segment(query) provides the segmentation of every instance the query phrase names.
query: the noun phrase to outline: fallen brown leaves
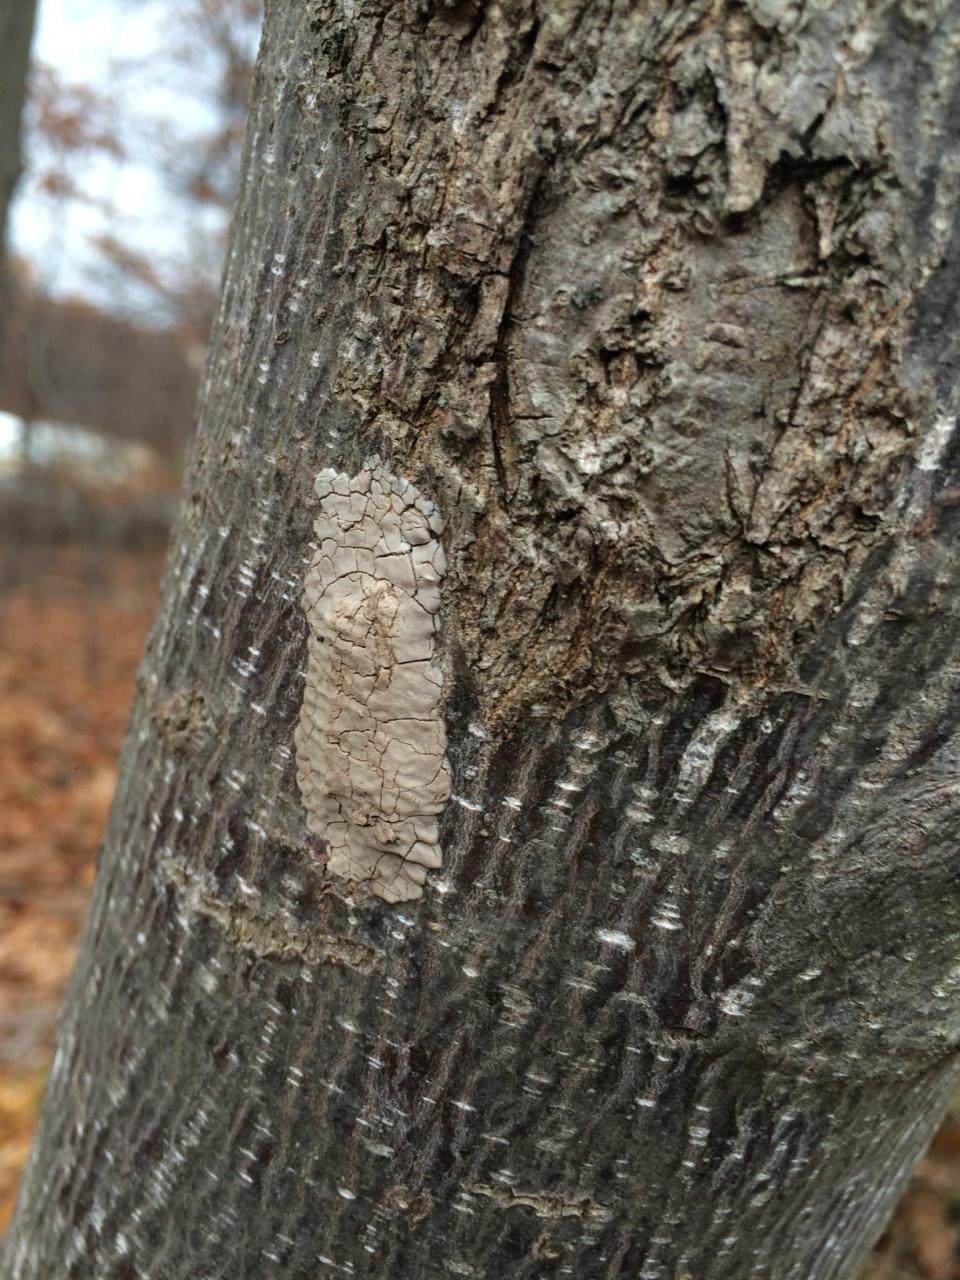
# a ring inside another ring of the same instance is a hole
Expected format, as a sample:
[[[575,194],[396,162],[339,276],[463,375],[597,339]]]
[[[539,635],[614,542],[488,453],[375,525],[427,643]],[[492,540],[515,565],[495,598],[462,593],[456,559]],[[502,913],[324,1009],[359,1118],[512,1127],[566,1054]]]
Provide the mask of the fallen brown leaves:
[[[116,763],[130,707],[136,671],[153,616],[162,557],[153,551],[137,555],[57,549],[38,554],[7,546],[0,555],[0,747],[4,764],[0,774],[0,1231],[9,1219],[17,1183],[27,1154],[55,1030],[56,1014],[75,954],[103,831],[116,780]]]
[[[16,1189],[27,1158],[42,1095],[45,1072],[4,1072],[0,1073],[0,1233],[6,1228],[12,1209]]]
[[[960,1280],[960,1104],[958,1100],[915,1172],[914,1177],[876,1251],[872,1263],[861,1280]]]

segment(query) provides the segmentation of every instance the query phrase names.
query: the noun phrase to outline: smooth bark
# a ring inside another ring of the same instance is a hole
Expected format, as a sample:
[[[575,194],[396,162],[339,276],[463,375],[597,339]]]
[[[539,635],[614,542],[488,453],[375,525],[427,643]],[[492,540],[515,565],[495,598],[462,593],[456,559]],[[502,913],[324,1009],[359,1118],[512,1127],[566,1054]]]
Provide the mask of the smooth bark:
[[[238,214],[181,520],[141,681],[83,951],[66,1007],[40,1131],[1,1269],[5,1280],[496,1277],[824,1280],[853,1277],[957,1080],[960,896],[956,877],[959,557],[955,413],[960,9],[947,3],[745,3],[274,3],[268,5]],[[418,902],[389,905],[329,875],[306,826],[293,763],[307,641],[301,594],[321,468],[356,474],[373,453],[440,506],[447,562],[440,636],[452,794],[440,824],[445,861]]]

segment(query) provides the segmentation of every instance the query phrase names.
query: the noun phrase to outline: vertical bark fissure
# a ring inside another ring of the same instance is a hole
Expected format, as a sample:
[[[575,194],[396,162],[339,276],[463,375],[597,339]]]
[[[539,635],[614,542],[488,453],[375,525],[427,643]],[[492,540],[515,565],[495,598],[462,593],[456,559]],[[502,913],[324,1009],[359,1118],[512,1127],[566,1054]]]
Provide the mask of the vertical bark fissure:
[[[501,503],[508,509],[514,486],[504,457],[513,451],[512,444],[504,443],[511,440],[513,421],[510,390],[510,335],[515,322],[513,310],[518,301],[523,284],[525,266],[536,227],[538,202],[541,196],[542,174],[532,185],[526,209],[517,237],[516,248],[509,265],[505,295],[493,352],[493,361],[496,371],[490,385],[490,411],[491,441]]]

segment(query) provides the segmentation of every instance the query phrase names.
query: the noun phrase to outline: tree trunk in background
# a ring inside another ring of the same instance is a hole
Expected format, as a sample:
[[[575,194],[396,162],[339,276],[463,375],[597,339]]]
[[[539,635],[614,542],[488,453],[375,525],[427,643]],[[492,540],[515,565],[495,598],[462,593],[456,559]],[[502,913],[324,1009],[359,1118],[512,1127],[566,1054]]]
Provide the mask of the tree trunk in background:
[[[36,14],[36,0],[0,0],[0,343],[3,339],[3,329],[8,305],[7,296],[8,289],[6,253],[8,213],[15,187],[21,172],[21,119],[26,96],[31,50]]]
[[[854,1275],[957,1080],[960,914],[957,868],[960,545],[955,411],[960,8],[948,3],[657,2],[453,4],[276,0],[268,6],[237,221],[181,519],[145,664],[83,950],[67,1003],[40,1131],[2,1267],[3,1280],[498,1277],[823,1280]],[[329,873],[304,821],[293,756],[307,646],[301,595],[321,468],[357,475],[372,455],[439,504],[448,562],[439,635],[453,794],[440,822],[444,860],[418,901],[393,906]]]

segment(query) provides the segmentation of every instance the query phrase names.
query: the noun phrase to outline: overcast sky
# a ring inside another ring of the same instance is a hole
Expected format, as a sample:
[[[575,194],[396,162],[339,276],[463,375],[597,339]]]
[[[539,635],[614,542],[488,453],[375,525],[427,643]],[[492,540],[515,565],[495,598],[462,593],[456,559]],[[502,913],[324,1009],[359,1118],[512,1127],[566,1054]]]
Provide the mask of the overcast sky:
[[[213,66],[205,79],[203,65],[179,66],[170,55],[170,33],[178,31],[176,0],[40,0],[34,58],[51,66],[65,83],[86,85],[111,97],[116,130],[130,153],[123,162],[103,154],[71,158],[71,176],[97,203],[56,199],[45,193],[37,183],[38,140],[28,135],[25,141],[26,169],[12,216],[12,248],[29,261],[45,288],[56,294],[80,294],[108,307],[117,303],[116,281],[90,243],[91,239],[108,232],[140,251],[149,250],[159,261],[175,259],[182,247],[185,218],[199,216],[172,189],[158,149],[150,143],[167,121],[167,133],[188,141],[190,133],[202,134],[215,123]],[[211,209],[204,214],[211,228],[222,221],[223,215]]]

